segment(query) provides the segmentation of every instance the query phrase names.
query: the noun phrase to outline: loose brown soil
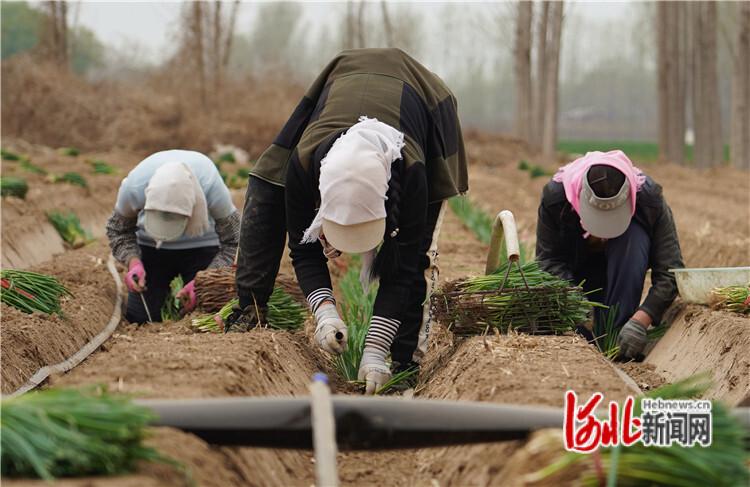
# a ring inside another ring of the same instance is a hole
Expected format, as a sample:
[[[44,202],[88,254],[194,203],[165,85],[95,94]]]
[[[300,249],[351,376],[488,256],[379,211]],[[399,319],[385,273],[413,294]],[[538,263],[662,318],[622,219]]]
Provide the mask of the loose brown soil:
[[[41,313],[29,315],[4,304],[0,305],[2,316],[2,338],[0,345],[2,360],[2,393],[13,392],[24,383],[41,367],[61,362],[77,351],[91,338],[100,332],[107,324],[112,314],[115,300],[116,286],[106,266],[106,261],[109,251],[105,245],[98,243],[73,251],[67,252],[53,261],[33,269],[56,277],[72,292],[73,297],[62,299],[63,316],[48,316]]]
[[[750,395],[750,319],[737,314],[724,311],[715,311],[698,305],[688,305],[679,313],[664,336],[657,344],[646,359],[646,363],[654,366],[656,371],[672,382],[688,377],[694,374],[706,372],[710,375],[713,385],[706,394],[707,398],[721,399],[730,405],[736,405]]]

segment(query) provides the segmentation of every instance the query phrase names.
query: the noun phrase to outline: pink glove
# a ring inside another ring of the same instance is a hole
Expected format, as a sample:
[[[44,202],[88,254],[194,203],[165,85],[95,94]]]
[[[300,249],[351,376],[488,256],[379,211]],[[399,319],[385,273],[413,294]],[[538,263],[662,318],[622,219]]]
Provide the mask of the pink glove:
[[[129,269],[125,276],[125,282],[128,289],[132,292],[140,293],[144,291],[146,286],[146,273],[143,264],[139,258],[133,258],[129,264]]]
[[[190,312],[196,307],[197,301],[195,291],[195,287],[194,280],[192,280],[187,284],[177,293],[176,297],[182,302],[183,310],[186,312]]]

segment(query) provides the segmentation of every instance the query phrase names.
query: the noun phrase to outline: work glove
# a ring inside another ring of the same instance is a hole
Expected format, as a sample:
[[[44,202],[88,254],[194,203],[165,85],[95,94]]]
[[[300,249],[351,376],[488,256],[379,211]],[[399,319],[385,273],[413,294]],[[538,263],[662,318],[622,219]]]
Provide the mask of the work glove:
[[[145,269],[141,260],[137,258],[134,258],[130,260],[128,271],[125,276],[125,282],[128,290],[132,292],[141,293],[145,290],[146,284],[146,274]]]
[[[192,280],[187,284],[176,294],[176,298],[178,298],[182,305],[182,309],[187,313],[191,312],[196,306],[197,302],[195,291],[195,285],[194,280]]]
[[[365,382],[365,395],[373,395],[391,379],[391,372],[385,361],[385,353],[376,348],[369,347],[365,347],[360,364],[358,374],[358,380]]]
[[[314,336],[317,343],[323,350],[332,354],[341,354],[346,350],[348,337],[347,326],[338,314],[335,304],[329,303],[324,303],[319,306],[315,312],[316,328]]]
[[[635,319],[631,318],[621,329],[617,338],[617,345],[619,348],[618,358],[628,360],[636,359],[643,351],[648,341],[647,331],[645,326]]]
[[[234,305],[228,317],[218,325],[223,326],[224,333],[237,332],[246,332],[260,325],[264,325],[266,322],[267,308],[257,306],[252,303],[243,308],[238,304]],[[218,321],[222,321],[218,314]]]

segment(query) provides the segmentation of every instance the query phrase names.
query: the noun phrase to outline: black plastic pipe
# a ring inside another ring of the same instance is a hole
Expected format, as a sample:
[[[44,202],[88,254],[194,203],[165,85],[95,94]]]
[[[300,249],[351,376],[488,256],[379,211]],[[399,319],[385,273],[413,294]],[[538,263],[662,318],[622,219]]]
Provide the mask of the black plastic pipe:
[[[333,396],[337,443],[341,450],[370,450],[429,447],[523,439],[532,431],[543,428],[560,428],[563,423],[562,409],[531,406],[503,405],[471,402],[342,396]],[[140,400],[136,402],[154,410],[159,418],[153,425],[174,427],[193,434],[212,444],[277,448],[312,449],[312,433],[309,397],[291,398],[235,398],[180,400]]]

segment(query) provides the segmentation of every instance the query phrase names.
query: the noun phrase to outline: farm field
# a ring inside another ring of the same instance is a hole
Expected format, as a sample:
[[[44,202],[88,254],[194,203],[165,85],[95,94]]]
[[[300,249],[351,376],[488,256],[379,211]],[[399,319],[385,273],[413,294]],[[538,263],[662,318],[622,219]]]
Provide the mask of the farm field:
[[[438,323],[433,329],[431,343],[414,397],[560,407],[565,389],[586,395],[599,391],[612,401],[701,372],[709,372],[714,383],[704,397],[723,400],[731,406],[750,403],[750,318],[678,302],[672,307],[670,327],[643,363],[614,365],[578,336],[503,335],[458,339]],[[62,155],[58,150],[5,138],[2,148],[23,154],[49,172],[77,171],[87,177],[88,188],[51,182],[43,175],[30,175],[14,161],[2,161],[3,175],[24,175],[30,186],[25,200],[4,197],[2,208],[2,268],[24,268],[55,276],[74,293],[63,304],[64,318],[26,315],[2,303],[2,393],[14,392],[40,367],[64,360],[104,327],[116,304],[117,289],[106,266],[109,251],[103,233],[120,181],[145,154],[124,151]],[[329,373],[335,393],[352,393],[352,387],[337,378],[331,362],[312,341],[314,328],[309,321],[302,332],[286,332],[260,328],[244,334],[217,335],[193,333],[187,317],[179,321],[138,327],[122,322],[110,339],[70,373],[52,376],[46,385],[63,387],[101,384],[138,398],[193,398],[264,395],[307,396],[310,378],[317,370]],[[726,168],[704,171],[646,163],[641,168],[664,187],[665,195],[674,212],[686,267],[746,266],[750,237],[750,180],[745,173]],[[550,461],[521,440],[497,444],[384,452],[339,453],[339,473],[343,485],[524,485],[528,475]],[[157,428],[148,442],[188,467],[199,486],[255,485],[312,485],[315,467],[309,452],[264,449],[212,447],[196,437],[168,428]],[[505,208],[514,212],[521,241],[533,250],[539,196],[547,177],[532,178],[516,167],[521,159],[533,161],[518,142],[504,137],[474,134],[467,138],[471,201],[491,215]],[[439,240],[440,282],[483,273],[487,247],[449,210]],[[55,486],[164,486],[184,483],[183,474],[168,466],[146,464],[129,476],[59,480]],[[51,209],[74,210],[95,241],[77,249],[67,249],[44,215]],[[90,160],[103,160],[117,169],[116,174],[92,174]],[[8,486],[48,485],[44,481],[4,480]],[[245,191],[233,190],[234,203],[241,209]],[[549,478],[548,485],[566,485],[570,479]],[[291,271],[286,256],[281,269]]]

